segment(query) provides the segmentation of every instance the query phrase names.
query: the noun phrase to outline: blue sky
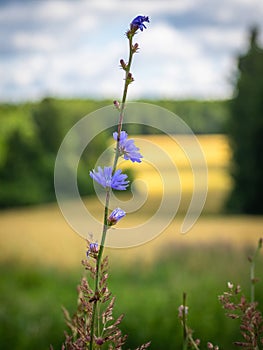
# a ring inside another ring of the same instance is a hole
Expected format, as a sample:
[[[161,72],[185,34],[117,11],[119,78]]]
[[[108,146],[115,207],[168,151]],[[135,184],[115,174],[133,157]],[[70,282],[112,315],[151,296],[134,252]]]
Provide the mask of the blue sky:
[[[139,14],[150,16],[151,21],[146,30],[137,34],[136,39],[140,47],[140,52],[135,57],[132,71],[136,80],[130,87],[129,98],[199,98],[203,99],[226,98],[231,97],[232,87],[231,83],[235,70],[235,57],[247,49],[248,30],[252,24],[261,25],[260,43],[263,44],[263,1],[257,0],[103,0],[76,1],[70,0],[0,1],[0,101],[14,101],[36,100],[48,96],[67,97],[120,98],[123,82],[123,73],[119,67],[119,59],[127,57],[127,40],[124,35],[132,19]]]

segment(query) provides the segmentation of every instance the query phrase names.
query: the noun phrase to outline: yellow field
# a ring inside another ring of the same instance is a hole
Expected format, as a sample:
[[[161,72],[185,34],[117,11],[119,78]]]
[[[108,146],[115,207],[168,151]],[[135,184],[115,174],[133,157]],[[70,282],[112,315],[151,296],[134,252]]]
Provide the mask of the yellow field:
[[[140,181],[135,188],[140,192],[146,191],[145,187],[147,187],[148,196],[161,196],[164,190],[163,186],[171,194],[176,195],[181,191],[183,195],[180,208],[184,212],[188,206],[194,187],[199,190],[205,190],[204,176],[205,166],[207,166],[208,174],[208,190],[205,211],[211,213],[217,213],[222,209],[224,202],[231,187],[231,178],[228,172],[231,153],[229,147],[227,138],[223,135],[199,135],[197,138],[198,143],[204,155],[204,159],[200,158],[196,145],[191,135],[178,135],[173,138],[161,135],[154,135],[146,136],[144,135],[136,139],[136,143],[140,148],[144,157],[142,164],[134,164],[128,163],[130,168],[134,170],[136,174],[136,179]],[[199,182],[194,186],[193,177],[193,171]],[[127,162],[124,162],[125,167],[127,168]]]
[[[208,165],[209,178],[208,183],[208,197],[204,211],[213,215],[201,216],[193,228],[185,236],[179,233],[184,213],[189,203],[193,187],[191,169],[189,162],[182,151],[174,141],[162,136],[144,136],[137,141],[145,158],[144,163],[132,166],[136,171],[136,177],[141,178],[148,185],[148,197],[146,202],[139,211],[129,215],[123,220],[131,226],[144,222],[150,218],[158,205],[163,188],[162,181],[164,177],[168,176],[166,181],[170,187],[174,184],[173,170],[176,164],[182,185],[183,195],[179,213],[166,229],[152,241],[139,247],[119,250],[111,249],[109,253],[114,261],[121,258],[124,263],[139,259],[151,261],[155,254],[170,245],[205,243],[229,242],[238,247],[248,244],[255,244],[262,234],[263,217],[234,217],[214,215],[222,206],[224,200],[230,188],[231,182],[227,171],[230,155],[226,137],[219,135],[209,136],[205,135],[198,137]],[[85,241],[81,238],[68,226],[56,204],[32,208],[6,211],[0,212],[0,239],[1,249],[0,260],[14,259],[32,264],[39,263],[55,265],[59,267],[77,267],[81,259],[85,257]],[[102,205],[94,198],[88,198],[86,202],[87,207],[94,216],[98,218],[102,216]],[[137,183],[135,195],[140,195],[145,188],[145,184]],[[167,153],[171,159],[167,165],[165,161]],[[174,200],[171,188],[171,206]],[[180,136],[186,138],[184,142],[192,141],[185,136]],[[86,229],[92,232],[92,225]],[[148,230],[154,230],[154,227],[148,226]],[[165,221],[165,212],[164,217],[159,219]],[[202,167],[199,171],[202,175]]]
[[[78,266],[81,259],[85,257],[85,241],[78,236],[67,224],[56,205],[51,205],[41,208],[17,210],[6,212],[1,212],[0,217],[1,224],[0,231],[1,253],[1,260],[14,259],[32,264],[38,263],[58,266],[63,268],[68,267],[74,267]],[[139,247],[124,249],[110,249],[109,252],[113,259],[121,259],[128,262],[138,259],[143,259],[149,261],[154,257],[157,251],[159,252],[170,245],[214,243],[216,244],[220,242],[231,243],[237,247],[241,247],[245,244],[255,244],[262,235],[263,217],[234,216],[228,217],[210,217],[200,217],[196,224],[187,234],[183,235],[179,233],[179,227],[182,222],[182,217],[175,218],[169,227],[155,239]]]

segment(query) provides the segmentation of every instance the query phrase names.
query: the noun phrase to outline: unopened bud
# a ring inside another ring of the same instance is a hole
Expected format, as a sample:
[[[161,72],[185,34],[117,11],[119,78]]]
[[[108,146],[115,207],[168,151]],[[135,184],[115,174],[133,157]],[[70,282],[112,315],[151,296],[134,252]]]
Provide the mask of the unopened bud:
[[[103,345],[104,341],[103,338],[100,337],[96,339],[96,344],[100,346]]]
[[[108,226],[110,226],[114,225],[121,219],[126,215],[126,212],[124,211],[120,208],[115,208],[117,209],[114,209],[108,218]]]
[[[90,243],[89,246],[89,248],[86,254],[88,256],[86,257],[93,256],[91,257],[96,258],[98,253],[99,249],[98,243]]]
[[[196,339],[195,342],[196,345],[199,346],[201,342],[200,339]]]
[[[227,285],[229,289],[232,289],[234,285],[232,284],[234,283],[228,282]]]
[[[128,84],[132,83],[134,80],[134,79],[131,73],[128,73],[127,78],[126,80]]]
[[[139,47],[138,43],[136,43],[132,46],[132,50],[134,53],[138,51]]]
[[[178,308],[178,317],[181,318],[182,318],[188,314],[188,307],[183,305],[180,305]]]
[[[127,66],[123,59],[120,60],[120,65],[122,69],[126,71],[127,67]]]
[[[120,110],[120,103],[116,100],[114,100],[113,103],[117,110]]]

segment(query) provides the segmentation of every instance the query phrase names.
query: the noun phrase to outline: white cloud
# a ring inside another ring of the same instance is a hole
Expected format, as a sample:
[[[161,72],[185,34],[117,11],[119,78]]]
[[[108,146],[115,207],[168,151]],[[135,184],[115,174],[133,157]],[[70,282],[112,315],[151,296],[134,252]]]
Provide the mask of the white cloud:
[[[148,91],[154,95],[163,95],[166,97],[173,97],[177,96],[184,97],[189,96],[193,94],[200,97],[204,97],[208,95],[208,90],[218,97],[225,97],[229,92],[224,81],[225,76],[222,76],[222,71],[225,75],[225,70],[229,68],[225,55],[221,55],[215,58],[211,59],[211,54],[208,54],[203,41],[201,37],[191,35],[187,32],[182,32],[165,24],[160,24],[152,27],[148,34],[144,36],[143,49],[143,54],[135,66],[139,66],[140,72],[139,82],[143,80],[146,87],[144,90],[141,88],[138,92],[143,94]]]
[[[143,33],[139,32],[135,40],[140,44],[140,53],[135,55],[133,69],[135,83],[130,86],[129,96],[134,98],[146,96],[163,97],[228,97],[231,91],[227,78],[234,68],[234,55],[245,49],[247,42],[246,30],[251,22],[260,23],[263,15],[263,3],[256,0],[187,0],[183,1],[161,0],[140,0],[70,1],[38,1],[11,2],[0,5],[0,70],[1,77],[0,86],[0,98],[10,100],[37,98],[49,94],[72,96],[80,96],[115,97],[120,96],[123,82],[123,73],[118,67],[120,58],[127,58],[127,41],[124,35],[131,19],[138,14],[149,15],[151,22]]]
[[[54,37],[51,36],[46,34],[40,33],[33,33],[19,32],[13,35],[13,43],[15,48],[19,50],[26,51],[24,50],[37,51],[53,51],[57,46],[57,42]]]

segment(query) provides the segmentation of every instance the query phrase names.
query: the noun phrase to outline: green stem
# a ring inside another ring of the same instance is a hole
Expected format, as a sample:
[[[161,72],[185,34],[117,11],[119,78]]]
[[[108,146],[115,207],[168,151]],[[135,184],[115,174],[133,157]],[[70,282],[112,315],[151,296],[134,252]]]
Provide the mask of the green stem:
[[[255,262],[260,250],[262,247],[262,238],[260,238],[258,244],[257,248],[252,258],[249,258],[250,264],[250,273],[251,291],[251,302],[253,303],[255,300],[255,282],[256,284],[255,275]]]
[[[106,195],[104,213],[104,222],[102,235],[100,247],[96,263],[95,285],[95,298],[93,306],[91,325],[90,340],[90,348],[88,349],[92,350],[93,348],[94,333],[95,325],[95,318],[97,311],[97,307],[99,299],[99,285],[100,267],[105,243],[106,235],[108,228],[107,221],[108,215],[108,211],[110,196],[110,188],[106,190]]]
[[[252,259],[250,269],[251,290],[251,302],[253,303],[255,300],[255,271],[254,273],[255,267],[255,263]]]
[[[187,308],[186,303],[186,294],[184,291],[183,296],[183,312],[182,316],[183,334],[183,350],[187,350],[188,348],[188,344],[191,344],[192,346],[195,350],[199,350],[199,348],[192,336],[191,331],[188,327],[187,324],[187,317],[186,312]]]
[[[188,335],[190,342],[195,350],[199,350],[199,348],[195,342],[192,336],[192,335],[189,334],[189,337]]]
[[[123,93],[120,109],[120,116],[118,126],[118,136],[120,136],[121,129],[123,121],[125,104],[127,96],[128,88],[129,84],[128,77],[130,73],[131,63],[132,63],[132,59],[134,52],[132,46],[132,37],[129,37],[129,55],[128,62],[126,66],[126,73],[125,77]]]
[[[104,249],[107,231],[109,227],[108,224],[108,217],[110,197],[111,190],[109,187],[106,191],[105,205],[104,210],[104,223],[102,233],[101,241],[96,263],[95,286],[95,298],[93,306],[90,335],[89,350],[93,350],[93,346],[95,329],[95,320],[97,312],[97,306],[99,301],[100,295],[99,287],[100,267]],[[134,52],[132,46],[132,37],[129,37],[129,57],[126,69],[125,81],[124,86],[122,99],[120,109],[120,113],[118,125],[118,134],[116,143],[116,147],[112,170],[112,174],[114,174],[116,170],[118,161],[120,155],[119,151],[119,147],[120,135],[122,127],[124,115],[125,104],[127,96],[128,88],[130,83],[128,79],[130,72],[131,65]]]
[[[183,296],[183,317],[182,321],[183,325],[183,349],[186,350],[188,346],[187,328],[186,323],[186,294],[184,291]]]
[[[129,83],[128,76],[129,76],[134,52],[132,46],[132,37],[129,37],[129,57],[128,62],[126,66],[126,70],[124,86],[122,99],[120,107],[120,112],[118,126],[118,134],[116,144],[116,149],[115,156],[113,164],[113,173],[114,173],[116,169],[119,156],[119,145],[120,135],[122,128],[123,120],[124,116],[124,112],[127,95]]]

